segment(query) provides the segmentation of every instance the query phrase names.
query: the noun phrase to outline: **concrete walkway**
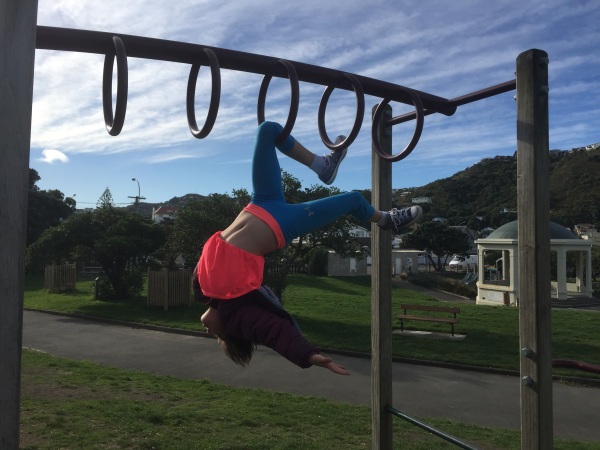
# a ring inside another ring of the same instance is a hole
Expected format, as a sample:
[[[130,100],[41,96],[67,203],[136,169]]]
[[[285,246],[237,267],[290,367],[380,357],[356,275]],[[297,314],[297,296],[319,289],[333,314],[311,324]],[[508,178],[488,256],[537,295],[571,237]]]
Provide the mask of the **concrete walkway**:
[[[299,369],[266,347],[259,348],[249,368],[241,369],[225,357],[214,339],[138,328],[33,311],[24,311],[23,346],[67,358],[92,361],[109,366],[136,370],[188,379],[206,378],[225,385],[259,388],[296,394],[324,397],[334,401],[370,405],[370,359],[336,356],[336,360],[347,367],[353,375],[343,378],[321,368]],[[440,417],[477,425],[520,429],[520,383],[517,377],[406,364],[393,363],[394,407],[405,413],[422,418]],[[570,386],[554,383],[554,436],[588,441],[600,441],[600,429],[597,425],[600,414],[600,389]]]

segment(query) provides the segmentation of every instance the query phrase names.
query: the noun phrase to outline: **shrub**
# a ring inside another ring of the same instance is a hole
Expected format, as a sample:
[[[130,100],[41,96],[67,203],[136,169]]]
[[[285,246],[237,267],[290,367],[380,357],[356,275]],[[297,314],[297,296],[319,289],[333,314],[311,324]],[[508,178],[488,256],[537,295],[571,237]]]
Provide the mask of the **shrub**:
[[[436,277],[434,276],[423,273],[418,273],[409,277],[410,282],[426,288],[433,288],[438,287]]]
[[[326,276],[327,274],[328,257],[329,251],[323,248],[313,248],[309,253],[306,258],[307,262],[307,273],[311,275],[322,276]]]
[[[94,299],[99,300],[105,300],[114,299],[115,295],[114,290],[110,281],[106,275],[102,274],[95,279],[94,293]]]
[[[130,298],[134,298],[140,296],[144,288],[144,277],[142,271],[139,267],[133,267],[125,271],[124,280],[127,296]]]
[[[144,277],[141,269],[137,267],[135,267],[126,270],[123,277],[123,281],[127,298],[134,298],[140,296],[144,288]],[[101,274],[96,280],[95,285],[95,299],[100,300],[115,300],[117,296],[111,282],[105,274]]]

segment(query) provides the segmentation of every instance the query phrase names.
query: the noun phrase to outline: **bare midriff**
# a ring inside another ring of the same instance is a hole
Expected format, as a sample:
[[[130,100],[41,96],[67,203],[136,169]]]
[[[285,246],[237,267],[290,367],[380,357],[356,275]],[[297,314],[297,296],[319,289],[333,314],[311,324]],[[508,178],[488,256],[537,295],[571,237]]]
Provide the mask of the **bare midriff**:
[[[236,247],[253,254],[262,256],[275,250],[278,248],[276,236],[268,224],[248,211],[243,210],[232,223],[231,225],[221,232],[221,238],[226,242]]]

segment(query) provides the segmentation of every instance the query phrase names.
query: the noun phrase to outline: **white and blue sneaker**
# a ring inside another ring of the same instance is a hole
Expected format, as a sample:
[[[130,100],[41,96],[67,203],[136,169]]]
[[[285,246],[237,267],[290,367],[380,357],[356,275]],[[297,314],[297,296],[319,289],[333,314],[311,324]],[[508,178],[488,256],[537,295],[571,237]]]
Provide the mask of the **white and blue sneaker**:
[[[377,225],[384,230],[393,230],[397,233],[400,228],[406,227],[417,223],[420,219],[423,212],[421,206],[414,206],[402,209],[397,209],[395,208],[388,212],[385,212],[386,217],[383,225]]]
[[[333,183],[337,175],[340,163],[342,162],[345,157],[347,152],[347,147],[342,150],[333,151],[328,155],[323,156],[325,165],[323,169],[319,174],[319,178],[324,184],[329,185]],[[340,135],[336,138],[335,145],[341,142],[346,138]]]

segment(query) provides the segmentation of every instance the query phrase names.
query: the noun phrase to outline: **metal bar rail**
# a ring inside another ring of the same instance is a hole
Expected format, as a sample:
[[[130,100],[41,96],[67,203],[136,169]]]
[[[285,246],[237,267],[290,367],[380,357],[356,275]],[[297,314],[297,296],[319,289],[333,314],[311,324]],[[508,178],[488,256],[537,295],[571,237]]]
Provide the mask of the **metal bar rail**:
[[[516,80],[511,80],[484,89],[449,100],[450,103],[456,107],[461,106],[497,95],[515,90],[516,88]],[[416,112],[412,112],[391,118],[386,123],[387,126],[391,126],[413,120],[416,118]],[[429,115],[434,113],[437,111],[425,109],[424,111],[424,115]]]
[[[37,26],[36,49],[71,51],[107,55],[115,55],[115,50],[112,37],[117,36],[123,41],[127,50],[127,56],[191,64],[199,63],[205,66],[210,66],[209,58],[203,49],[209,49],[216,54],[222,68],[283,78],[287,78],[288,74],[278,58],[195,44],[115,33],[41,26]],[[343,71],[325,68],[291,60],[300,81],[353,91],[353,85]],[[362,86],[365,94],[409,104],[413,104],[406,87],[355,74]],[[446,99],[427,93],[410,89],[420,97],[425,108],[447,115],[453,115],[457,108]]]
[[[476,448],[464,443],[456,438],[437,429],[429,425],[403,413],[395,408],[388,406],[387,411],[394,415],[415,425],[459,447],[468,450],[477,450]]]
[[[375,127],[372,131],[373,148],[380,158],[393,162],[403,159],[413,151],[421,136],[425,116],[434,113],[453,115],[458,106],[515,89],[516,82],[511,81],[450,100],[403,86],[341,71],[278,58],[187,43],[128,35],[84,30],[37,26],[36,48],[103,54],[105,58],[103,81],[103,105],[106,127],[110,135],[118,135],[123,128],[126,111],[128,86],[127,61],[128,56],[150,59],[191,64],[186,103],[189,128],[194,137],[201,139],[208,136],[216,120],[218,112],[221,89],[220,69],[222,68],[264,75],[257,104],[258,123],[265,121],[264,110],[268,85],[273,76],[289,78],[292,92],[290,111],[283,131],[279,139],[284,140],[290,133],[295,123],[299,101],[299,81],[326,86],[318,112],[318,128],[321,139],[326,146],[333,150],[347,148],[358,135],[364,115],[364,94],[382,97],[374,117],[378,122],[378,116],[391,100],[414,105],[416,111],[385,121],[387,127],[416,118],[415,130],[409,144],[399,153],[391,155],[382,150]],[[325,111],[329,97],[335,88],[353,90],[357,98],[357,112],[354,125],[346,140],[336,145],[330,141],[325,128]],[[210,106],[204,126],[200,130],[195,119],[194,99],[197,77],[201,64],[211,68],[212,88]],[[114,116],[112,108],[112,73],[115,56],[117,61],[118,87]]]

